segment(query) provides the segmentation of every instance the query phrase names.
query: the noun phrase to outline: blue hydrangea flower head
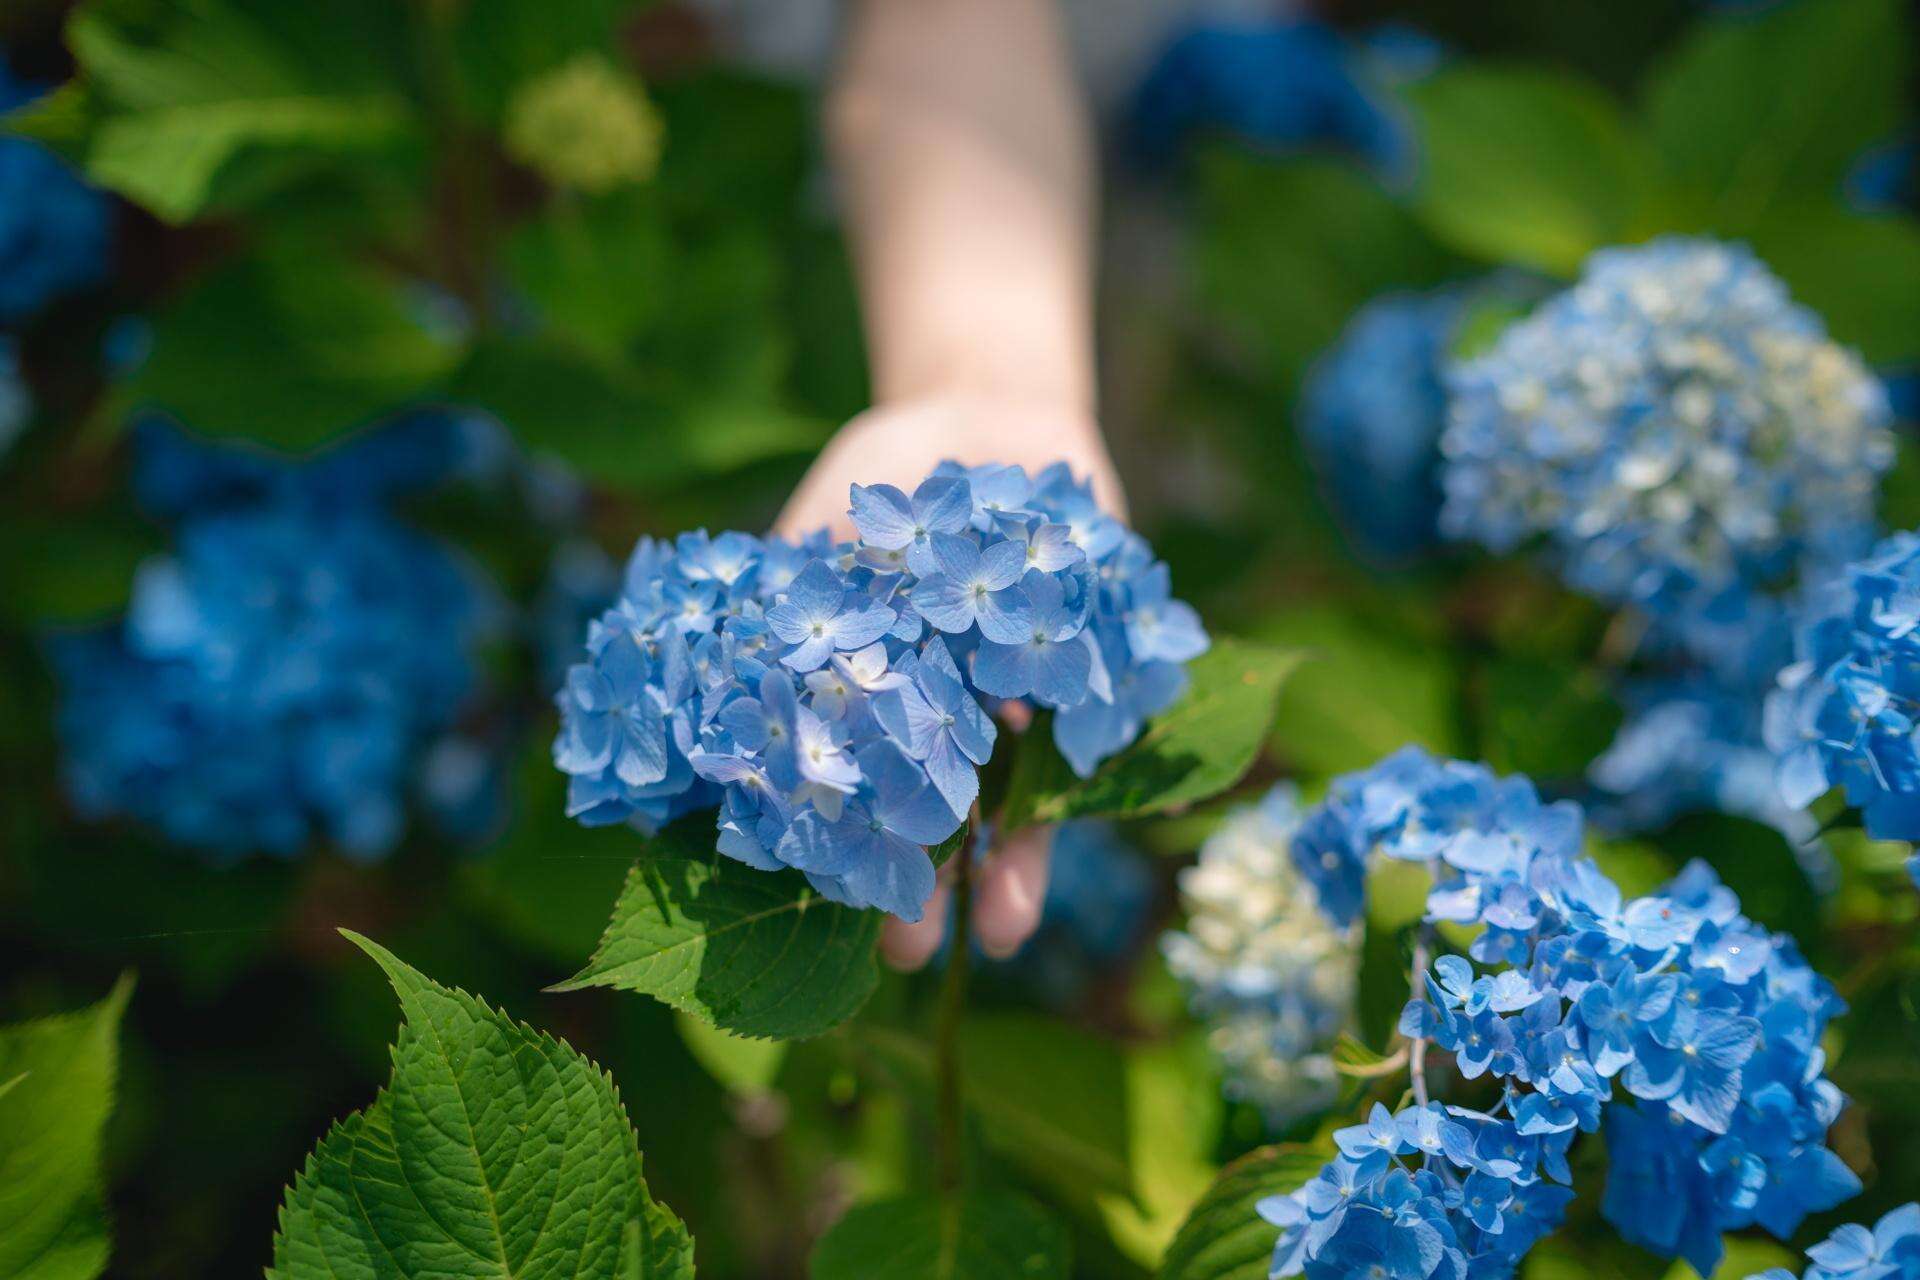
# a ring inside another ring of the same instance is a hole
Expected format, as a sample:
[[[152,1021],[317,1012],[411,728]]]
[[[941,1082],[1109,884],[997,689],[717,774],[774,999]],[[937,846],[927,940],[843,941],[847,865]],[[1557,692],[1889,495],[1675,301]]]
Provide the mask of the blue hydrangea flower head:
[[[56,297],[93,284],[105,272],[111,231],[112,208],[102,194],[82,182],[58,157],[38,143],[22,138],[0,137],[0,324],[23,322]],[[37,96],[33,87],[16,80],[0,57],[0,115],[10,111]]]
[[[1794,662],[1779,673],[1779,686],[1767,697],[1765,740],[1779,758],[1779,785],[1788,804],[1804,808],[1833,785],[1844,786],[1849,802],[1862,810],[1869,833],[1884,839],[1920,840],[1920,755],[1914,744],[1920,713],[1920,535],[1902,532],[1883,540],[1871,553],[1814,588],[1795,637]]]
[[[1670,238],[1593,254],[1579,282],[1506,330],[1490,351],[1449,371],[1450,417],[1442,438],[1443,532],[1505,552],[1535,540],[1545,544],[1573,586],[1611,604],[1631,604],[1659,618],[1738,615],[1753,594],[1773,592],[1859,553],[1871,539],[1878,483],[1893,457],[1886,392],[1853,353],[1831,342],[1819,317],[1791,301],[1785,288],[1746,248],[1706,240]]]
[[[176,439],[150,424],[139,436],[139,486],[175,526],[174,548],[140,567],[126,618],[107,628],[55,640],[53,656],[63,684],[60,720],[67,787],[78,810],[92,818],[128,817],[154,826],[178,843],[228,857],[256,850],[291,856],[318,837],[362,858],[384,854],[402,835],[409,796],[422,783],[428,800],[449,814],[466,805],[476,773],[446,751],[457,717],[476,687],[475,646],[497,623],[497,605],[483,581],[445,548],[403,526],[377,501],[341,501],[338,483],[323,476],[339,458],[299,466]],[[438,743],[441,767],[421,777],[421,756]]]
[[[1197,132],[1221,131],[1276,152],[1321,147],[1354,153],[1392,174],[1404,173],[1410,166],[1411,143],[1405,125],[1394,116],[1388,96],[1371,85],[1362,60],[1335,31],[1319,23],[1295,19],[1198,22],[1176,35],[1136,90],[1129,114],[1130,143],[1148,160],[1166,160]],[[1400,39],[1382,54],[1393,67],[1410,67],[1415,60],[1391,55],[1411,51],[1410,43]]]
[[[1302,819],[1295,792],[1283,784],[1257,803],[1231,812],[1202,846],[1197,864],[1180,874],[1181,900],[1188,920],[1184,930],[1167,933],[1160,942],[1170,968],[1186,989],[1190,1005],[1207,1027],[1209,1044],[1221,1065],[1228,1095],[1256,1106],[1274,1130],[1332,1100],[1337,1080],[1328,1049],[1351,1019],[1358,972],[1358,938],[1336,926],[1319,904],[1314,884],[1294,867],[1292,845]]]
[[[1427,1102],[1394,1116],[1383,1108],[1334,1136],[1341,1155],[1307,1186],[1261,1205],[1261,1214],[1281,1229],[1272,1273],[1330,1280],[1382,1265],[1385,1275],[1506,1275],[1572,1199],[1567,1151],[1580,1134],[1604,1134],[1610,1168],[1601,1211],[1627,1240],[1711,1274],[1720,1259],[1722,1233],[1757,1225],[1781,1237],[1860,1190],[1860,1182],[1825,1144],[1845,1099],[1824,1075],[1823,1032],[1843,1004],[1786,938],[1757,927],[1703,863],[1695,863],[1656,894],[1629,900],[1582,851],[1582,816],[1576,805],[1542,803],[1528,782],[1410,749],[1334,784],[1326,803],[1308,814],[1294,837],[1296,869],[1319,865],[1315,854],[1338,854],[1340,894],[1348,863],[1380,857],[1423,863],[1432,879],[1425,922],[1467,930],[1467,954],[1440,954],[1425,971],[1400,1021],[1400,1032],[1451,1056],[1462,1077],[1495,1081],[1500,1100],[1485,1112]]]
[[[568,813],[586,823],[632,822],[646,830],[695,811],[718,809],[719,851],[761,869],[796,868],[833,900],[918,920],[933,882],[928,849],[960,829],[998,736],[988,710],[1013,699],[1052,710],[1055,743],[1083,775],[1126,744],[1185,688],[1184,665],[1209,643],[1192,608],[1171,597],[1168,574],[1143,541],[1097,510],[1088,487],[1059,465],[1031,477],[1019,467],[943,464],[913,489],[853,485],[849,502],[858,540],[835,546],[824,533],[797,541],[695,531],[668,543],[644,539],[631,555],[616,601],[587,626],[586,650],[557,696],[563,719],[553,759],[569,777]]]
[[[1313,366],[1303,386],[1299,421],[1302,440],[1338,515],[1368,553],[1390,562],[1404,559],[1433,542],[1440,502],[1437,468],[1446,401],[1441,370],[1449,355],[1465,296],[1456,290],[1425,294],[1390,294],[1368,303],[1349,322],[1336,344]]]

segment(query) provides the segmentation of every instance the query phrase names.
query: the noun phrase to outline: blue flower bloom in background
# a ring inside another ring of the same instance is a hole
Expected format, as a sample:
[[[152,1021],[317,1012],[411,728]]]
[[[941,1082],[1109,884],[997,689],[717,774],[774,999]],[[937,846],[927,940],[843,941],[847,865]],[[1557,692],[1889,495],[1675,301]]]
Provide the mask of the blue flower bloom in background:
[[[19,364],[17,346],[11,338],[0,333],[0,457],[4,455],[24,430],[32,412],[31,394],[23,379]]]
[[[61,159],[35,141],[0,136],[0,325],[21,322],[58,296],[83,288],[100,279],[107,265],[112,212],[106,197],[83,183]],[[37,96],[37,88],[15,80],[0,57],[0,115],[13,110]]]
[[[1321,868],[1347,908],[1349,868],[1379,856],[1424,864],[1432,878],[1425,921],[1474,929],[1467,956],[1439,955],[1401,1016],[1401,1032],[1452,1054],[1463,1075],[1496,1079],[1502,1096],[1486,1111],[1424,1103],[1335,1134],[1343,1155],[1304,1188],[1261,1203],[1261,1215],[1281,1228],[1272,1274],[1333,1278],[1354,1275],[1506,1275],[1572,1200],[1567,1153],[1577,1134],[1605,1132],[1609,1171],[1601,1212],[1627,1240],[1711,1274],[1721,1258],[1721,1233],[1757,1225],[1781,1237],[1860,1190],[1860,1182],[1824,1143],[1846,1100],[1825,1076],[1821,1036],[1843,1004],[1786,937],[1767,933],[1740,914],[1738,899],[1698,861],[1653,896],[1629,900],[1582,852],[1582,812],[1571,803],[1542,804],[1529,781],[1408,749],[1333,785],[1327,804],[1308,814],[1294,837],[1294,868]]]
[[[199,443],[149,422],[138,433],[137,486],[153,513],[175,524],[175,548],[141,566],[125,620],[104,629],[54,640],[53,656],[64,686],[60,715],[67,789],[88,818],[128,817],[154,825],[176,842],[228,856],[256,850],[291,855],[319,837],[358,857],[378,856],[399,840],[422,754],[432,748],[438,763],[424,780],[429,801],[458,811],[489,776],[446,740],[476,687],[475,647],[498,621],[491,590],[446,548],[409,530],[386,511],[380,499],[438,470],[420,458],[461,433],[430,428],[425,414],[394,427],[395,439],[376,433],[301,465]]]
[[[1696,239],[1671,238],[1593,255],[1580,282],[1505,331],[1489,353],[1451,369],[1449,422],[1442,438],[1443,532],[1505,552],[1536,538],[1547,543],[1572,585],[1608,603],[1634,605],[1658,618],[1738,619],[1755,593],[1776,592],[1858,554],[1872,540],[1878,483],[1894,457],[1886,392],[1855,355],[1830,341],[1818,316],[1791,302],[1784,287],[1744,248]]]
[[[1920,1280],[1920,1204],[1909,1203],[1887,1213],[1871,1227],[1850,1223],[1837,1228],[1827,1240],[1806,1250],[1811,1263],[1800,1280]],[[1790,1270],[1775,1267],[1748,1280],[1795,1280]]]
[[[1197,864],[1181,872],[1180,887],[1187,928],[1166,934],[1161,943],[1171,971],[1181,980],[1193,1010],[1207,1026],[1210,1047],[1221,1064],[1228,1095],[1257,1107],[1275,1130],[1331,1101],[1338,1080],[1327,1049],[1352,1017],[1358,970],[1358,941],[1323,910],[1313,882],[1295,869],[1294,844],[1301,817],[1294,790],[1280,785],[1258,803],[1232,812],[1202,846]]]
[[[1909,133],[1872,147],[1859,156],[1843,179],[1843,192],[1849,203],[1862,213],[1896,212],[1920,200],[1920,139]]]
[[[1391,294],[1370,302],[1355,315],[1332,348],[1316,362],[1303,384],[1299,420],[1301,437],[1333,507],[1364,551],[1389,562],[1404,560],[1434,542],[1440,495],[1437,473],[1440,435],[1445,420],[1446,400],[1442,375],[1468,294],[1456,289],[1423,294]]]
[[[1597,825],[1622,833],[1655,830],[1686,813],[1707,811],[1728,813],[1761,822],[1778,829],[1798,850],[1814,839],[1819,826],[1801,808],[1787,804],[1778,787],[1776,759],[1762,737],[1761,699],[1748,690],[1730,688],[1709,677],[1696,673],[1672,678],[1645,681],[1626,690],[1627,717],[1610,746],[1590,766],[1587,779],[1599,791],[1589,806]]]
[[[1158,58],[1135,93],[1129,114],[1131,146],[1149,161],[1170,159],[1192,135],[1209,129],[1229,133],[1258,146],[1283,151],[1320,147],[1351,152],[1392,175],[1403,175],[1412,167],[1409,129],[1395,117],[1388,96],[1375,85],[1365,56],[1327,26],[1307,20],[1279,18],[1233,22],[1208,21],[1181,32]],[[1436,46],[1401,28],[1392,28],[1383,44],[1379,79],[1411,73],[1437,60]]]
[[[889,486],[853,486],[851,511],[860,540],[836,546],[822,533],[797,543],[736,533],[685,533],[671,544],[644,539],[631,554],[618,600],[587,627],[586,659],[573,667],[557,699],[563,716],[554,762],[569,778],[568,814],[592,825],[627,821],[648,830],[694,811],[718,808],[719,850],[760,869],[796,868],[830,899],[918,920],[933,882],[928,849],[961,828],[996,737],[984,699],[1024,700],[1053,710],[1056,743],[1083,776],[1136,737],[1145,718],[1170,705],[1185,687],[1184,663],[1208,645],[1192,609],[1169,596],[1167,573],[1142,540],[1097,511],[1088,488],[1059,464],[1031,478],[1022,468],[945,464],[909,494]]]
[[[1794,662],[1780,672],[1779,687],[1767,697],[1764,740],[1779,757],[1779,786],[1787,803],[1804,808],[1835,784],[1844,787],[1849,802],[1862,810],[1868,833],[1883,839],[1920,840],[1920,755],[1915,735],[1920,723],[1920,553],[1920,535],[1903,531],[1884,540],[1867,556],[1816,587],[1795,636]]]

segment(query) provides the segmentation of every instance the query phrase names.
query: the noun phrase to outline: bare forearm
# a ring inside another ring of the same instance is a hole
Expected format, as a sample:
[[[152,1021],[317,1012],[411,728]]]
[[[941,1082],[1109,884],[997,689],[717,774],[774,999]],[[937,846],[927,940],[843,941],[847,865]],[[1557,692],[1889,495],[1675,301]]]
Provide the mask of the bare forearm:
[[[849,208],[878,403],[956,391],[1041,403],[1090,416],[1093,406],[1090,233],[1093,174],[1088,127],[1051,0],[862,0],[830,108],[829,129]]]

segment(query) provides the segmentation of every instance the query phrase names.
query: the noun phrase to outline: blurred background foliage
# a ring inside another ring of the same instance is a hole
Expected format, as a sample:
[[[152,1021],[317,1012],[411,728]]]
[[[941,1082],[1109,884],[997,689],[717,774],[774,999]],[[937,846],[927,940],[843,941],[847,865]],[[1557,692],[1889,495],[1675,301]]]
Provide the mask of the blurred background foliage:
[[[614,1073],[638,1127],[652,1191],[688,1221],[705,1276],[798,1276],[810,1241],[852,1200],[924,1183],[929,977],[888,977],[861,1028],[782,1046],[733,1041],[648,1001],[604,993],[540,996],[588,953],[633,851],[630,835],[568,823],[547,753],[552,657],[536,642],[561,543],[621,554],[640,533],[764,525],[813,452],[867,397],[857,309],[816,132],[817,89],[743,68],[712,21],[678,5],[524,0],[12,0],[0,13],[0,43],[19,78],[59,86],[4,120],[112,194],[112,255],[99,279],[16,326],[33,415],[0,463],[0,825],[0,1022],[89,1004],[137,969],[105,1151],[118,1276],[257,1274],[284,1183],[331,1119],[365,1103],[385,1075],[392,999],[333,932],[343,924],[564,1038]],[[1421,64],[1366,79],[1366,129],[1287,116],[1282,73],[1256,56],[1175,76],[1110,117],[1102,308],[1106,418],[1139,521],[1214,630],[1307,648],[1254,786],[1288,775],[1308,792],[1410,741],[1576,791],[1620,719],[1606,613],[1522,562],[1449,549],[1400,565],[1377,564],[1340,526],[1293,428],[1306,373],[1368,299],[1503,269],[1537,289],[1570,279],[1592,249],[1676,230],[1745,239],[1841,339],[1897,380],[1920,367],[1920,223],[1915,223],[1913,16],[1898,0],[1379,3],[1323,5],[1335,59],[1420,32]],[[364,866],[327,849],[212,864],[131,823],[84,823],[62,801],[46,637],[123,611],[137,566],[168,537],[131,503],[128,425],[155,414],[235,447],[302,453],[420,405],[493,415],[521,455],[570,477],[566,520],[541,519],[468,484],[406,502],[408,516],[476,559],[524,621],[488,647],[485,728],[507,802],[483,840],[455,840],[420,823],[388,860]],[[1081,1275],[1145,1277],[1221,1164],[1269,1137],[1256,1114],[1229,1103],[1152,940],[1176,910],[1171,876],[1218,817],[1214,810],[1136,826],[1124,870],[1094,863],[1094,896],[1122,885],[1110,916],[1062,887],[1060,925],[987,979],[966,1054],[982,1156],[1068,1214]],[[1703,856],[1765,924],[1791,932],[1855,1005],[1838,1030],[1833,1075],[1857,1101],[1833,1142],[1869,1186],[1843,1216],[1863,1220],[1920,1189],[1920,972],[1913,895],[1882,891],[1902,852],[1836,831],[1837,887],[1816,884],[1773,829],[1709,811],[1601,849],[1622,884],[1642,889]],[[1383,1051],[1405,992],[1404,909],[1380,893],[1361,976],[1359,1039]],[[1584,1205],[1526,1275],[1664,1276],[1667,1265],[1613,1243]],[[1891,527],[1920,522],[1920,466],[1908,422],[1881,509]],[[1862,195],[1861,163],[1904,138],[1907,168]]]

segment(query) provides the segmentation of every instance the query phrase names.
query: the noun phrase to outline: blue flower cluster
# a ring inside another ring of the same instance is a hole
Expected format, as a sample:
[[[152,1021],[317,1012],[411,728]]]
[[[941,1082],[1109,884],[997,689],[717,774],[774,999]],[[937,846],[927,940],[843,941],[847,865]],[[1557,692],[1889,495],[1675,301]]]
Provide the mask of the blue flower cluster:
[[[1857,1224],[1839,1226],[1825,1241],[1806,1250],[1812,1264],[1799,1280],[1920,1280],[1920,1204],[1909,1203],[1885,1214],[1872,1228]],[[1783,1268],[1773,1268],[1747,1280],[1795,1280],[1790,1271]]]
[[[1281,151],[1320,146],[1352,152],[1391,174],[1404,174],[1411,166],[1409,130],[1393,115],[1388,96],[1372,83],[1366,61],[1334,30],[1316,22],[1294,19],[1201,22],[1182,31],[1160,55],[1136,91],[1130,110],[1130,142],[1148,160],[1163,160],[1175,154],[1189,137],[1202,130],[1224,131],[1259,146]],[[1431,41],[1413,41],[1397,30],[1384,45],[1381,59],[1390,71],[1420,60],[1438,61]],[[1408,56],[1417,47],[1422,58]]]
[[[822,533],[796,543],[735,533],[686,533],[671,545],[643,539],[628,563],[620,599],[588,628],[587,659],[568,671],[553,759],[570,778],[568,812],[590,825],[632,820],[646,827],[719,805],[719,850],[759,869],[799,868],[822,895],[918,921],[934,880],[927,849],[955,833],[973,803],[997,733],[982,700],[1021,700],[1052,709],[1055,744],[1082,775],[1135,738],[1146,718],[1171,704],[1185,688],[1184,664],[1208,646],[1196,613],[1170,595],[1169,572],[1141,539],[1098,510],[1088,489],[1058,463],[1032,478],[1020,467],[945,464],[909,494],[889,485],[853,486],[851,514],[859,541],[836,546]]]
[[[1787,804],[1804,809],[1833,785],[1844,786],[1849,802],[1862,810],[1869,834],[1885,839],[1920,840],[1920,749],[1916,749],[1916,729],[1920,729],[1920,535],[1903,531],[1886,538],[1864,558],[1822,582],[1812,593],[1795,636],[1794,662],[1783,669],[1765,707],[1765,742],[1779,757],[1779,787]]]
[[[1548,542],[1572,585],[1608,603],[1634,605],[1658,619],[1738,619],[1753,596],[1771,593],[1858,554],[1872,539],[1878,481],[1894,457],[1885,390],[1853,354],[1830,341],[1818,316],[1791,301],[1784,286],[1744,248],[1698,239],[1671,238],[1593,255],[1580,282],[1505,331],[1490,351],[1449,371],[1450,417],[1442,439],[1443,532],[1504,552],[1535,538]]]
[[[175,526],[175,547],[141,566],[125,620],[103,629],[55,639],[52,653],[64,687],[60,719],[67,787],[78,810],[92,818],[124,816],[153,824],[174,841],[228,857],[256,849],[289,856],[319,837],[358,857],[379,856],[400,837],[420,758],[450,731],[477,684],[474,647],[493,625],[497,606],[488,588],[444,547],[411,531],[386,510],[384,498],[444,472],[470,424],[442,415],[418,415],[298,467],[260,454],[204,446],[149,422],[139,430],[136,486],[150,512]],[[438,750],[427,784],[437,797],[462,779],[484,787],[486,771]]]
[[[1400,1020],[1403,1034],[1447,1050],[1460,1077],[1498,1081],[1500,1099],[1486,1111],[1422,1106],[1338,1134],[1342,1155],[1313,1183],[1264,1210],[1281,1227],[1275,1275],[1348,1276],[1376,1264],[1390,1277],[1505,1275],[1567,1203],[1565,1152],[1576,1133],[1605,1130],[1610,1170],[1602,1211],[1626,1239],[1711,1274],[1721,1255],[1721,1232],[1757,1224],[1781,1237],[1859,1190],[1859,1181],[1824,1144],[1845,1099],[1823,1073],[1822,1033],[1843,1004],[1788,940],[1755,926],[1703,864],[1694,863],[1658,895],[1630,900],[1582,853],[1583,815],[1573,803],[1542,804],[1529,781],[1408,749],[1335,784],[1327,803],[1304,820],[1293,857],[1339,917],[1357,913],[1367,863],[1376,856],[1423,864],[1433,877],[1426,922],[1475,930],[1467,955],[1440,955]]]
[[[1197,863],[1179,874],[1186,929],[1165,935],[1161,944],[1171,972],[1184,984],[1191,1008],[1206,1025],[1209,1045],[1222,1067],[1227,1095],[1259,1108],[1274,1131],[1332,1101],[1338,1081],[1328,1049],[1352,1017],[1359,967],[1358,939],[1350,929],[1335,927],[1321,909],[1313,884],[1293,867],[1293,849],[1302,818],[1295,791],[1283,783],[1254,804],[1233,811],[1203,844]]]
[[[90,285],[105,271],[111,227],[111,209],[104,196],[84,184],[58,157],[35,141],[0,136],[0,325],[21,322],[59,295]],[[15,80],[0,56],[0,115],[13,110],[36,97],[37,88]]]
[[[1448,359],[1468,295],[1459,289],[1385,295],[1367,304],[1350,321],[1335,345],[1315,363],[1303,384],[1299,424],[1301,438],[1335,510],[1365,552],[1388,561],[1403,560],[1433,543],[1440,500],[1438,478],[1439,440],[1447,409],[1441,369]]]

